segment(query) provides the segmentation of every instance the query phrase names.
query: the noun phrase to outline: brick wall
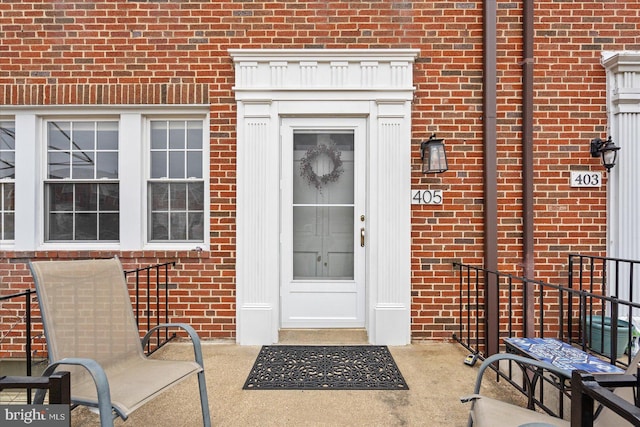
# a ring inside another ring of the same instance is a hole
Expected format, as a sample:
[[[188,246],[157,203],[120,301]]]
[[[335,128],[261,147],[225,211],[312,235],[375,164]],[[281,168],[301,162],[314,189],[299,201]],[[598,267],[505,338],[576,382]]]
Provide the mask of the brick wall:
[[[0,5],[0,114],[4,105],[210,103],[211,185],[210,251],[199,253],[119,253],[126,263],[142,265],[162,260],[178,261],[176,307],[184,312],[177,320],[192,321],[206,338],[233,338],[235,334],[235,129],[234,74],[228,48],[420,48],[414,72],[416,88],[412,128],[413,160],[412,188],[444,189],[446,199],[442,206],[412,206],[413,339],[450,338],[458,308],[456,281],[450,261],[457,260],[472,264],[483,264],[483,179],[482,98],[483,30],[481,1],[261,1],[241,0],[209,1],[49,1],[3,1]],[[603,255],[605,251],[606,185],[598,189],[574,189],[569,186],[570,169],[603,170],[588,154],[588,140],[607,135],[605,105],[605,73],[599,62],[602,50],[639,50],[640,4],[636,0],[586,1],[535,0],[535,92],[534,123],[535,269],[538,280],[562,282],[568,251]],[[498,52],[497,123],[497,157],[499,269],[522,275],[521,95],[522,2],[498,0],[497,47]],[[75,257],[77,253],[4,253],[0,262],[1,290],[29,287],[30,279],[22,263],[23,258]],[[418,143],[434,132],[446,141],[451,169],[445,173],[425,176],[419,172]]]

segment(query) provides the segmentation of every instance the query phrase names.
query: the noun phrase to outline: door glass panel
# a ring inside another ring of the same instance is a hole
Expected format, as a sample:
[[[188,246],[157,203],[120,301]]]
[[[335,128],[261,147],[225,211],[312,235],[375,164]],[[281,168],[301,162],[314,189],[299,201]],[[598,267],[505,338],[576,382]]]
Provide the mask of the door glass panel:
[[[353,280],[354,275],[354,136],[352,131],[327,133],[309,132],[294,132],[293,197],[293,279],[344,280]]]

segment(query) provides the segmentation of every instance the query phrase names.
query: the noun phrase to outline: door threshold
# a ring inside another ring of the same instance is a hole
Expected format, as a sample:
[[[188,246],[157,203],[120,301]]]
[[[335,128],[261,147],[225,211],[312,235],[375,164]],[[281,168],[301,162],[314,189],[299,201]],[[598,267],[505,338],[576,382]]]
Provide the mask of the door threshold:
[[[366,329],[281,329],[279,332],[279,344],[294,345],[366,345],[369,343]]]

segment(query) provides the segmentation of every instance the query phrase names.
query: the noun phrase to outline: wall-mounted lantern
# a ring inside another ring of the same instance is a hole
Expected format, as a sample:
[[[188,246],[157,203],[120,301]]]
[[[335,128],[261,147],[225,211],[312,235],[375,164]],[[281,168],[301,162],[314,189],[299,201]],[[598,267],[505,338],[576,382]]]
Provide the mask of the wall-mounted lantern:
[[[435,134],[431,134],[429,140],[421,142],[420,147],[420,152],[422,163],[422,173],[438,173],[448,171],[448,164],[443,139],[437,139]]]
[[[590,143],[590,153],[592,157],[601,157],[603,165],[606,169],[608,173],[613,166],[614,166],[617,158],[617,152],[621,147],[616,146],[613,142],[610,135],[607,140],[603,140],[599,138],[592,139]]]

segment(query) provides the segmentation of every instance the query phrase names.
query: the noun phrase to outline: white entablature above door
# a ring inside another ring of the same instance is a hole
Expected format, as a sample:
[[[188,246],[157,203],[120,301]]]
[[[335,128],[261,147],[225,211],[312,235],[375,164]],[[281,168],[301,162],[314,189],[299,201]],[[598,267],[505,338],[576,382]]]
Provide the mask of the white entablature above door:
[[[373,50],[334,50],[330,49],[316,50],[305,49],[271,50],[233,50],[229,51],[234,59],[236,71],[236,80],[234,89],[237,93],[248,90],[301,90],[305,91],[318,90],[358,91],[367,90],[384,91],[413,90],[413,64],[417,51],[413,49]]]

